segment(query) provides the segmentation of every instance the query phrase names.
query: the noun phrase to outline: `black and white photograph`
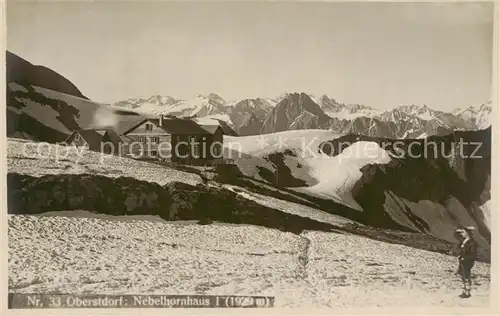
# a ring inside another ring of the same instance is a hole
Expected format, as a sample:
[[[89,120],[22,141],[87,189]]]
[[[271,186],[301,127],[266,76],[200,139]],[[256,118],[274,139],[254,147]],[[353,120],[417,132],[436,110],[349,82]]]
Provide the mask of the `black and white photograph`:
[[[5,3],[6,204],[6,257],[8,292],[3,294],[9,309],[89,309],[129,308],[142,309],[179,309],[260,308],[257,312],[306,309],[315,310],[386,308],[429,313],[443,309],[474,314],[470,311],[499,309],[494,278],[496,214],[494,147],[498,94],[495,3],[489,2],[266,2],[15,1]]]

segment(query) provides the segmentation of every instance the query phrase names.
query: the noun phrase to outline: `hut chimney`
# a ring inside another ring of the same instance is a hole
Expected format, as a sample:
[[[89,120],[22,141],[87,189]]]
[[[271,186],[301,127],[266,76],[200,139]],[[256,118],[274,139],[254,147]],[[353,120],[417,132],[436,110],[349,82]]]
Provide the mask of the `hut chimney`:
[[[160,114],[159,122],[159,126],[162,127],[163,123],[164,114],[163,116],[163,114]]]

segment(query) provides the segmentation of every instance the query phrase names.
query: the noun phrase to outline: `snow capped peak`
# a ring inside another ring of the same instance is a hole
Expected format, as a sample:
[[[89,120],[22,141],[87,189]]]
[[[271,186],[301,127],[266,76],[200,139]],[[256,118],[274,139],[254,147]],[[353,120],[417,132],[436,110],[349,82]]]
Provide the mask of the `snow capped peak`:
[[[437,128],[437,126],[454,129],[470,129],[483,128],[489,124],[489,119],[491,111],[491,106],[487,105],[492,102],[486,102],[485,104],[474,106],[470,106],[464,109],[457,109],[449,113],[429,108],[427,105],[417,105],[413,104],[409,105],[403,105],[382,113],[378,118],[383,121],[402,122],[410,123],[414,125],[427,126],[432,129]]]
[[[426,121],[435,120],[441,121],[440,117],[443,112],[434,110],[430,108],[426,105],[417,105],[414,104],[410,105],[404,105],[397,107],[391,111],[395,112],[399,112],[407,114],[409,116],[414,116]]]
[[[331,97],[330,96],[326,94],[323,94],[317,99],[321,102],[328,102],[328,101],[330,102],[339,103],[335,98]]]
[[[179,100],[169,96],[155,95],[145,98],[136,98],[118,102],[113,105],[132,108],[145,115],[151,115],[168,114],[176,116],[194,116],[203,117],[211,115],[219,115],[226,114],[226,101],[214,92],[207,95],[199,95],[193,99],[185,100]]]
[[[280,102],[286,98],[287,98],[290,93],[285,92],[273,98],[270,98],[272,101],[276,103],[276,104]]]
[[[249,109],[269,109],[275,105],[276,105],[276,103],[266,99],[261,98],[258,98],[254,99],[245,99],[240,101],[233,106],[238,107]]]
[[[171,105],[176,103],[180,101],[170,96],[153,95],[146,100],[147,103],[156,104],[161,106],[166,105]]]
[[[373,117],[380,112],[368,106],[361,104],[348,104],[342,103],[338,101],[334,98],[326,94],[324,94],[319,97],[314,101],[319,105],[326,114],[332,117],[343,119],[351,120],[360,117]]]
[[[138,108],[148,104],[148,106],[158,106],[162,107],[165,106],[169,106],[177,103],[180,101],[170,96],[154,95],[153,96],[136,98],[132,98],[125,100],[113,103],[113,105],[117,106],[121,106],[129,108]]]
[[[394,121],[392,122],[405,121],[409,120],[413,117],[409,114],[408,114],[404,111],[398,108],[392,110],[386,111],[382,113],[378,116],[378,118],[384,121]]]
[[[459,108],[454,111],[454,114],[459,115],[469,113],[476,114],[480,112],[481,111],[491,111],[492,100],[487,102],[479,105],[476,105],[470,106],[464,109]]]
[[[395,108],[395,109],[408,114],[419,113],[431,110],[425,105],[421,105],[421,106],[413,104],[409,105],[402,105],[400,106]]]
[[[311,126],[322,128],[353,130],[372,135],[396,135],[393,137],[423,137],[434,134],[439,129],[454,130],[458,129],[472,130],[489,126],[492,106],[491,100],[485,103],[455,110],[451,113],[432,109],[426,105],[407,104],[398,106],[391,110],[381,111],[362,104],[344,104],[328,94],[316,94],[305,92],[291,92],[283,93],[273,98],[252,97],[229,102],[216,93],[200,94],[185,100],[180,100],[170,96],[160,95],[154,95],[142,98],[134,98],[112,104],[134,109],[139,113],[144,113],[153,115],[166,114],[177,116],[195,116],[199,118],[216,117],[235,127],[238,132],[241,126],[246,132],[257,133],[275,130],[276,121],[272,119],[275,114],[272,110],[281,101],[286,100],[284,106],[293,108],[296,104],[300,111],[298,119],[295,115],[286,125],[290,128],[305,128]],[[310,113],[324,121],[316,124]],[[328,117],[333,118],[330,122]]]
[[[491,111],[492,105],[492,101],[490,100],[485,103],[480,105],[479,107],[479,111]]]
[[[469,107],[464,109],[460,108],[455,109],[453,112],[454,115],[467,115],[474,114],[476,113],[476,109],[472,106]]]
[[[210,93],[206,95],[198,95],[198,98],[211,100],[212,101],[223,105],[227,104],[227,101],[217,94],[215,93]]]
[[[454,111],[454,115],[479,129],[485,128],[491,125],[491,121],[492,101],[490,100],[482,104],[470,106],[464,109],[457,109]]]
[[[319,103],[319,98],[318,98],[313,94],[308,93],[307,95],[317,104],[319,105],[320,101]]]
[[[492,102],[490,101],[481,105],[480,105],[476,113],[475,122],[478,128],[483,129],[481,128],[486,128],[491,125],[491,120]]]

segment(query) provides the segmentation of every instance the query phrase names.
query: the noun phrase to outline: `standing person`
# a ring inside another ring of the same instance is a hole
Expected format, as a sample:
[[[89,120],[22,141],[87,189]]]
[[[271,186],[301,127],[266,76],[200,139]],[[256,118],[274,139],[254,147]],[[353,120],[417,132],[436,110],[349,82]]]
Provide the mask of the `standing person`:
[[[460,250],[461,249],[462,239],[457,231],[458,231],[458,229],[454,232],[454,236],[456,240],[456,243],[453,244],[453,248],[450,250],[449,254],[458,258]],[[460,275],[461,273],[460,262],[458,262],[456,271],[455,272],[456,275]]]
[[[461,241],[458,258],[459,260],[459,271],[462,279],[463,285],[463,290],[459,297],[464,298],[468,298],[472,295],[470,294],[471,286],[471,270],[475,262],[477,248],[476,243],[472,237],[472,233],[473,227],[467,228],[461,228],[456,230],[455,233],[458,239]]]

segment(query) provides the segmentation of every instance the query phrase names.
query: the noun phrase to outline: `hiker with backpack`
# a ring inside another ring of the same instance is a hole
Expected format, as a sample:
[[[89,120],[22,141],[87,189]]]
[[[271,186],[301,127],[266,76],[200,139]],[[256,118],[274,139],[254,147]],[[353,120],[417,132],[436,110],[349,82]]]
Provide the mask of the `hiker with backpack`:
[[[458,250],[458,254],[459,266],[458,271],[461,276],[463,284],[463,290],[459,297],[464,298],[468,298],[472,295],[470,293],[472,284],[471,279],[471,270],[474,265],[476,258],[477,247],[476,243],[472,237],[473,227],[469,227],[465,228],[460,228],[455,231],[455,235],[460,242]]]

